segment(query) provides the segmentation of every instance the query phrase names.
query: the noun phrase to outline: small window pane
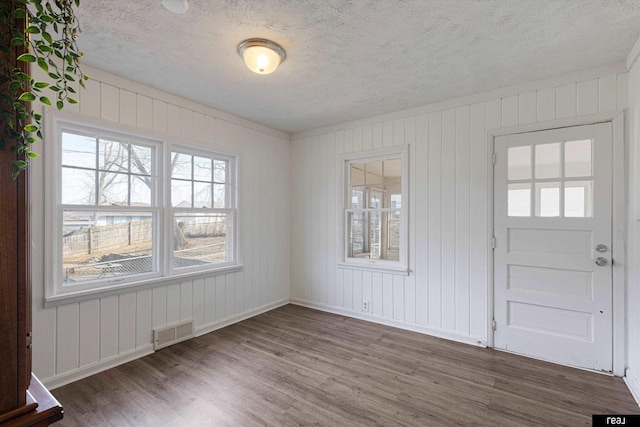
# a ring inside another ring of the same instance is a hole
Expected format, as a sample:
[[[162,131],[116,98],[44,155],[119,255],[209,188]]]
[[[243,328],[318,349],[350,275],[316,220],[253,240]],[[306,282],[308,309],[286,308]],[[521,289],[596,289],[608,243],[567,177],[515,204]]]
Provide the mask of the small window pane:
[[[580,141],[569,141],[565,143],[565,177],[573,177],[592,176],[592,140],[582,140]]]
[[[361,257],[364,251],[364,218],[365,214],[361,212],[349,212],[347,220],[349,241],[348,242],[348,257]]]
[[[214,168],[214,181],[217,183],[226,183],[227,179],[228,161],[213,160]]]
[[[541,144],[535,146],[535,176],[537,179],[552,178],[558,178],[560,175],[560,143],[552,143],[550,144]]]
[[[214,208],[224,208],[228,207],[227,199],[228,195],[226,188],[227,186],[223,184],[214,184],[213,186]]]
[[[383,169],[383,161],[372,161],[366,163],[366,174],[365,179],[367,185],[376,184],[383,184],[383,175],[382,177]]]
[[[536,199],[536,216],[541,217],[558,217],[560,214],[560,183],[556,182],[550,183],[535,183]]]
[[[62,134],[62,164],[68,166],[74,166],[95,169],[96,165],[96,139],[91,137],[64,132]]]
[[[384,160],[384,181],[385,185],[401,184],[402,168],[402,164],[401,159],[395,159],[391,160]]]
[[[107,172],[99,172],[98,184],[99,200],[99,204],[104,205],[110,205],[127,206],[129,203],[129,194],[128,189],[129,185],[128,174]]]
[[[63,215],[62,246],[63,250],[62,271],[64,284],[68,285],[91,280],[110,279],[153,271],[152,253],[153,235],[153,214],[149,212],[81,212],[65,211]]]
[[[62,204],[95,205],[95,171],[62,167],[62,181],[61,196]]]
[[[174,240],[173,267],[177,269],[216,263],[221,263],[232,259],[227,236],[232,227],[231,216],[226,214],[185,214],[174,217]]]
[[[351,208],[354,209],[363,209],[365,208],[364,204],[364,200],[365,186],[360,186],[352,189],[351,200]]]
[[[210,182],[212,181],[212,160],[209,158],[194,156],[194,180]]]
[[[171,158],[171,174],[172,178],[192,179],[192,156],[187,154],[173,152]]]
[[[150,177],[132,175],[131,178],[131,203],[130,201],[131,206],[151,206],[151,189],[152,181]]]
[[[382,232],[382,212],[368,212],[368,221],[369,239],[368,243],[369,249],[369,258],[374,259],[381,259]]]
[[[383,192],[382,188],[377,188],[373,187],[368,191],[370,192],[369,197],[369,204],[368,208],[371,208],[378,209],[383,207],[383,196],[384,192]]]
[[[575,182],[565,182],[565,201],[564,213],[565,217],[592,217],[593,204],[592,200],[593,194],[593,181],[577,181]]]
[[[140,146],[131,144],[131,150],[130,154],[131,158],[131,169],[132,173],[144,175],[151,175],[153,172],[152,168],[153,160],[153,152],[151,147]]]
[[[350,179],[352,187],[359,186],[363,186],[365,183],[365,164],[351,164],[350,171]]]
[[[171,186],[171,199],[173,207],[192,207],[192,181],[187,181],[172,179]]]
[[[99,169],[121,172],[129,172],[129,144],[106,140],[101,139],[99,142]]]
[[[208,183],[194,182],[194,207],[199,208],[211,208],[212,188],[211,189],[212,184]]]
[[[527,217],[531,215],[531,191],[530,184],[508,184],[508,216],[517,217]]]
[[[521,146],[519,147],[512,147],[508,149],[508,179],[512,180],[531,179],[531,146]]]

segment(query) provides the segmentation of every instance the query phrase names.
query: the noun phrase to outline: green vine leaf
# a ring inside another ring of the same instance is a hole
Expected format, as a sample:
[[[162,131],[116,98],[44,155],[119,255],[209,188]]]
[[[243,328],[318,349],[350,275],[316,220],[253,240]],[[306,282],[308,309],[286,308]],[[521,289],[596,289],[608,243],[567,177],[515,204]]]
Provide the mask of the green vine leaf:
[[[33,63],[31,62],[36,62],[36,57],[33,55],[26,53],[21,55],[16,59],[19,61],[28,62]]]
[[[18,177],[21,171],[28,167],[30,159],[37,158],[38,154],[31,150],[32,143],[43,139],[42,124],[43,116],[33,110],[31,103],[37,100],[47,106],[53,106],[51,98],[41,95],[42,90],[48,87],[55,93],[55,107],[60,110],[67,104],[75,104],[79,102],[69,96],[77,93],[73,86],[77,80],[84,89],[84,81],[89,78],[81,72],[79,61],[84,55],[78,48],[76,41],[80,28],[74,9],[80,6],[80,0],[5,0],[0,3],[0,13],[1,29],[5,42],[0,45],[0,51],[7,60],[0,64],[0,105],[7,108],[0,108],[0,116],[6,125],[0,129],[0,148],[9,147],[19,158],[13,163],[15,170],[11,173],[14,179]],[[52,81],[35,81],[29,72],[23,72],[21,63],[36,63]],[[26,49],[24,53],[15,58],[14,51],[16,47]],[[29,25],[25,28],[17,25],[20,20],[26,20]]]

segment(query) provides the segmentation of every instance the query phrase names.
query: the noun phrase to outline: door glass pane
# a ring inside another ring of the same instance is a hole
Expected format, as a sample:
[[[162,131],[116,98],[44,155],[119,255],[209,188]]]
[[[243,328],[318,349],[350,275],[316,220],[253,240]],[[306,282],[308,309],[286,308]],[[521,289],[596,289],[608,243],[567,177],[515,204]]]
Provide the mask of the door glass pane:
[[[592,176],[592,140],[581,140],[579,141],[567,141],[565,144],[565,176],[568,177]]]
[[[531,146],[522,146],[520,147],[512,147],[508,149],[508,179],[510,180],[531,179]]]
[[[508,216],[517,217],[526,217],[531,215],[531,191],[530,184],[508,184]]]
[[[558,178],[560,175],[560,143],[553,143],[549,144],[544,144],[536,145],[535,152],[535,178],[539,179],[550,178]]]
[[[535,183],[536,205],[536,216],[543,217],[556,217],[560,215],[560,182],[553,182],[549,183]]]
[[[593,181],[576,181],[574,182],[565,182],[565,202],[564,213],[565,217],[592,217],[593,205],[592,199],[593,197]]]

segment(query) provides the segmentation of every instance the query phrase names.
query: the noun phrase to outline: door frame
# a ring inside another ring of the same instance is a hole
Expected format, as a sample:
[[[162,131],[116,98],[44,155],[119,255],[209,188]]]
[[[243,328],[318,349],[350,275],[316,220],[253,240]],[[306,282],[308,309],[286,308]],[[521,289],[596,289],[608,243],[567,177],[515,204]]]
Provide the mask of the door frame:
[[[486,302],[487,310],[486,335],[488,347],[495,348],[494,333],[492,326],[495,306],[494,295],[494,252],[493,247],[494,225],[494,170],[493,157],[496,137],[502,136],[609,122],[612,124],[612,159],[613,163],[612,216],[612,281],[613,329],[612,333],[613,345],[613,375],[623,377],[625,368],[626,336],[625,288],[626,278],[625,272],[626,256],[625,244],[626,238],[626,181],[625,144],[624,113],[623,109],[608,112],[531,124],[491,129],[487,130],[487,184],[487,254],[487,298]]]

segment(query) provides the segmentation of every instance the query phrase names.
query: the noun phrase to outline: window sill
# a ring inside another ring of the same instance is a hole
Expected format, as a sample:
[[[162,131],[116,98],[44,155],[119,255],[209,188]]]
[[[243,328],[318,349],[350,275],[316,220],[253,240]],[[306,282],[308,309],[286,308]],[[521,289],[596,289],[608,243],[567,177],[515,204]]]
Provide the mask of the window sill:
[[[338,262],[338,268],[347,269],[366,271],[373,271],[385,273],[389,273],[399,275],[404,275],[408,276],[410,273],[410,269],[405,267],[388,265],[372,263],[362,263]]]
[[[67,292],[49,296],[45,296],[44,303],[44,308],[49,308],[61,305],[80,302],[110,296],[146,289],[178,283],[187,280],[194,280],[202,278],[241,271],[244,267],[243,263],[235,265],[222,267],[215,269],[185,273],[162,277],[156,277],[135,282],[109,286],[93,289],[83,290],[72,292]]]

